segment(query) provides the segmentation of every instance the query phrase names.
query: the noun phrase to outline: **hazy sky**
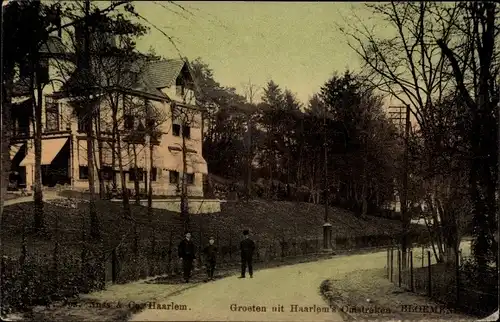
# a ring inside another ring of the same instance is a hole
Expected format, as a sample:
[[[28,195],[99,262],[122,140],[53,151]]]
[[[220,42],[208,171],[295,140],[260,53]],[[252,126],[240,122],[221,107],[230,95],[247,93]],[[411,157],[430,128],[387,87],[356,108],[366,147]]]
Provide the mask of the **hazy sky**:
[[[244,83],[252,82],[262,88],[271,78],[282,87],[294,91],[302,102],[306,102],[335,71],[343,72],[347,68],[354,70],[359,69],[361,62],[346,42],[346,38],[338,29],[337,24],[343,25],[345,20],[354,21],[350,16],[353,11],[367,23],[370,17],[366,14],[362,3],[340,2],[196,2],[185,1],[178,2],[186,11],[170,3],[158,1],[138,1],[135,6],[138,12],[163,31],[172,37],[179,51],[160,32],[151,27],[151,33],[138,42],[140,51],[153,47],[157,53],[165,57],[177,57],[181,55],[193,59],[200,57],[214,70],[216,80],[226,86],[234,86],[241,94]]]

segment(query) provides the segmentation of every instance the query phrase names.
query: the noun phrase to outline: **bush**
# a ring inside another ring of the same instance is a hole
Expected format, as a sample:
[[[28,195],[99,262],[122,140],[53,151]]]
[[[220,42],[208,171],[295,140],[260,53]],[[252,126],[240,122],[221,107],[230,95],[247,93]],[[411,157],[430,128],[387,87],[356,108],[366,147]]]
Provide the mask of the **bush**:
[[[28,256],[22,263],[16,259],[8,258],[4,259],[3,282],[1,286],[3,293],[2,305],[3,303],[2,313],[7,313],[16,310],[23,311],[34,305],[47,305],[54,301],[64,301],[74,297],[81,293],[87,293],[104,288],[102,266],[98,261],[90,259],[89,262],[82,266],[79,259],[70,257],[61,258],[57,266],[54,266],[53,262],[49,257],[45,256],[38,257],[32,256]]]
[[[302,202],[308,202],[310,198],[311,193],[309,188],[305,186],[298,187],[296,191],[297,201]]]

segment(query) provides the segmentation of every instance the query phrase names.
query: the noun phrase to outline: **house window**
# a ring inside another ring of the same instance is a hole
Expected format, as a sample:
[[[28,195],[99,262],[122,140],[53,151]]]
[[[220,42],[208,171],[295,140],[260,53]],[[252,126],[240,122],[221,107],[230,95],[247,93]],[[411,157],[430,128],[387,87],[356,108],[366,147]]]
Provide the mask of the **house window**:
[[[180,75],[176,80],[176,95],[182,97],[184,96],[185,92],[185,87],[184,80]]]
[[[86,132],[86,123],[85,118],[86,120],[86,115],[82,111],[78,113],[78,132],[83,133],[81,132]]]
[[[173,135],[176,136],[180,136],[181,126],[178,124],[173,124],[172,128],[173,130]]]
[[[108,180],[108,181],[113,179],[113,174],[114,174],[111,166],[103,166],[101,170],[102,175],[102,179],[104,180]]]
[[[175,171],[169,171],[169,180],[170,184],[178,184],[179,182],[179,172]]]
[[[37,70],[38,76],[39,74],[39,79],[40,83],[45,84],[47,84],[49,81],[49,64],[48,59],[45,58],[40,60],[39,63]]]
[[[45,99],[46,105],[46,130],[49,131],[59,131],[59,105],[57,101],[50,97],[46,97]]]
[[[156,167],[152,167],[151,170],[151,181],[156,181],[157,179],[157,169]]]
[[[134,127],[134,116],[132,115],[126,115],[128,114],[124,115],[124,128],[127,130],[132,130]]]
[[[183,134],[184,137],[189,139],[190,137],[190,126],[184,125],[182,130]]]
[[[185,95],[185,89],[184,85],[177,85],[176,88],[176,95],[182,97]]]
[[[16,117],[16,121],[14,127],[14,135],[26,136],[29,135],[29,117],[26,117],[21,115],[17,115]]]
[[[194,173],[187,173],[185,174],[186,184],[191,185],[195,184],[194,183],[194,179],[195,177]]]
[[[144,176],[144,173],[142,168],[136,168],[136,170],[135,172],[134,169],[135,168],[130,168],[129,171],[129,181],[136,181],[136,171],[137,171],[137,181],[142,181]]]
[[[89,177],[89,175],[88,166],[79,166],[79,179],[84,180],[88,179]]]

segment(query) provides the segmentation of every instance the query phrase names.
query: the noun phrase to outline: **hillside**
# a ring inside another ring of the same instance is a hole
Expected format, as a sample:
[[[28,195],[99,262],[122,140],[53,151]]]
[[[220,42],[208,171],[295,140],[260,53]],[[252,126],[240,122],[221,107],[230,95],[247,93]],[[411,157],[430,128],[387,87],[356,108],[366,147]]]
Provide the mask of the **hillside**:
[[[235,246],[244,228],[250,229],[255,240],[262,244],[292,239],[299,240],[312,240],[321,238],[324,212],[323,206],[306,203],[255,200],[247,202],[243,201],[222,203],[222,213],[193,215],[191,227],[195,241],[202,239],[204,244],[209,235],[216,236],[219,245],[231,244]],[[24,223],[27,248],[29,252],[36,249],[36,253],[46,253],[52,250],[54,241],[57,237],[61,247],[80,249],[82,240],[89,228],[87,204],[83,200],[64,199],[45,203],[45,211],[48,230],[52,233],[51,241],[29,236],[30,224],[33,219],[33,204],[29,202],[5,207],[4,214],[5,225],[4,238],[7,254],[20,255],[21,249]],[[171,243],[175,246],[182,233],[182,227],[179,214],[155,208],[150,219],[145,207],[132,205],[133,220],[121,217],[121,203],[100,200],[97,204],[105,249],[111,249],[119,245],[128,247],[132,242],[134,221],[137,225],[138,245],[140,249],[151,249],[151,237],[154,233],[156,242],[160,248]],[[395,236],[400,230],[400,222],[371,216],[361,219],[357,218],[350,212],[336,208],[330,208],[330,222],[333,227],[333,238],[351,238],[363,236]]]

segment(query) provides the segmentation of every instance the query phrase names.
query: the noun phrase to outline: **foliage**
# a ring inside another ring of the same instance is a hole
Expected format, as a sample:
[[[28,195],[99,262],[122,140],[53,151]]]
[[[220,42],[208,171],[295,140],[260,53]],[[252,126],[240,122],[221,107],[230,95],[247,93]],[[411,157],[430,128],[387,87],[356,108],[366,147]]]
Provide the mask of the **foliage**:
[[[445,247],[438,249],[440,260],[453,261],[456,248],[462,232],[461,224],[469,219],[469,209],[473,214],[474,234],[476,238],[475,254],[483,260],[482,268],[495,257],[491,251],[494,246],[492,227],[496,227],[495,220],[495,189],[497,177],[497,120],[494,116],[498,100],[498,92],[496,84],[499,69],[496,45],[498,34],[498,10],[494,3],[441,3],[437,2],[403,3],[393,1],[389,3],[366,5],[372,13],[385,21],[389,30],[386,37],[379,37],[362,23],[349,23],[348,28],[341,28],[349,37],[351,46],[365,64],[365,76],[375,88],[391,95],[404,105],[408,105],[415,124],[410,150],[410,173],[413,189],[411,202],[428,208],[422,215],[433,218],[432,230],[436,243]]]

